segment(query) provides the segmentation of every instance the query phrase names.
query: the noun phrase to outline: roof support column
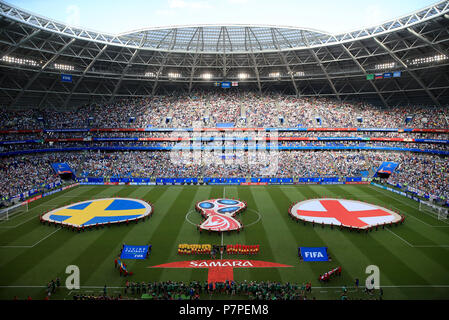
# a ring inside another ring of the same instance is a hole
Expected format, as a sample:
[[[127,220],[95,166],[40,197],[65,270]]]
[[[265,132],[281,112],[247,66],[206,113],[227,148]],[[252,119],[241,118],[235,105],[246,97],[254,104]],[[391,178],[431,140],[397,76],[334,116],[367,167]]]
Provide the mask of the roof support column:
[[[289,65],[284,54],[281,50],[279,43],[276,36],[274,32],[274,31],[273,27],[271,30],[273,42],[275,46],[278,50],[278,53],[281,58],[281,59],[287,70],[287,72],[293,85],[297,97],[299,97],[300,96],[299,91],[295,82],[293,74]]]
[[[436,51],[441,54],[445,56],[449,55],[448,54],[439,44],[435,44],[431,41],[411,28],[410,27],[406,29],[412,34],[421,40],[429,45]]]
[[[343,44],[340,45],[344,48],[344,49],[346,53],[350,56],[353,61],[360,69],[364,74],[366,77],[367,73],[365,69],[359,62],[346,46]],[[385,107],[389,107],[388,106],[387,102],[375,84],[373,80],[368,80],[377,93],[379,97],[383,103]]]
[[[188,93],[190,94],[192,90],[193,86],[193,80],[194,74],[196,70],[197,64],[199,59],[199,55],[198,53],[200,45],[200,37],[202,34],[202,27],[199,27],[195,32],[195,33],[191,40],[192,41],[196,33],[197,35],[197,43],[195,53],[193,57],[193,62],[190,75],[189,82],[189,88]]]
[[[89,64],[84,70],[82,74],[78,79],[71,91],[69,95],[66,99],[64,103],[64,107],[66,107],[72,96],[75,91],[84,78],[86,74],[91,68],[96,61],[104,52],[107,49],[108,45],[104,45],[104,46]]]
[[[250,33],[247,26],[246,28],[245,26],[245,45],[246,43],[246,39],[248,39],[249,43],[250,54],[249,54],[253,63],[253,66],[255,73],[256,76],[259,93],[263,92],[262,91],[261,83],[260,78],[259,70],[258,69],[257,64],[254,53]],[[248,46],[246,46],[247,51],[248,50]]]
[[[156,79],[152,89],[152,96],[154,96],[156,92],[160,77],[164,68],[165,68],[166,63],[168,60],[170,53],[170,51],[166,51],[165,55],[156,75]],[[171,50],[172,50],[176,40],[176,37],[177,33],[175,32],[174,31],[170,42],[170,46],[169,50]]]
[[[1,55],[3,56],[7,56],[14,52],[16,49],[29,40],[41,32],[41,30],[39,29],[37,30],[36,30],[32,33],[28,35],[15,44],[10,47],[6,52]]]
[[[337,98],[341,101],[341,100],[340,96],[335,87],[321,60],[320,60],[315,51],[311,48],[307,39],[304,35],[304,33],[301,29],[301,34],[305,43],[308,48],[309,46],[309,52],[311,52],[315,60],[319,65],[325,76],[332,90]]]

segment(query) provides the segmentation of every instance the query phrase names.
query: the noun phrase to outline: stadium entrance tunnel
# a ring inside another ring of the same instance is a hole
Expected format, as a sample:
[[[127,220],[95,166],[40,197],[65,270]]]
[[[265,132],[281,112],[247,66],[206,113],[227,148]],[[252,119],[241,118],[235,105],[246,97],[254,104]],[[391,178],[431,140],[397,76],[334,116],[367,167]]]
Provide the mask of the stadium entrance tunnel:
[[[387,180],[390,177],[391,173],[389,172],[378,172],[377,174],[379,178]]]
[[[75,179],[75,176],[71,173],[61,173],[60,172],[59,177],[66,182],[69,181],[71,181]]]

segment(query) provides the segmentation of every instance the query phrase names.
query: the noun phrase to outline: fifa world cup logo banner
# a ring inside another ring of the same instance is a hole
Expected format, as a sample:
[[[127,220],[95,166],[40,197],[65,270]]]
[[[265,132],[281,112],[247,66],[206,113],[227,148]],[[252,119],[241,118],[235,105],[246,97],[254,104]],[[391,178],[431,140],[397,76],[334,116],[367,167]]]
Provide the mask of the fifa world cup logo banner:
[[[198,226],[199,230],[219,232],[240,231],[243,227],[242,222],[234,217],[248,208],[245,202],[238,200],[220,198],[222,199],[212,199],[199,202],[196,204],[195,209],[202,215],[205,220]]]

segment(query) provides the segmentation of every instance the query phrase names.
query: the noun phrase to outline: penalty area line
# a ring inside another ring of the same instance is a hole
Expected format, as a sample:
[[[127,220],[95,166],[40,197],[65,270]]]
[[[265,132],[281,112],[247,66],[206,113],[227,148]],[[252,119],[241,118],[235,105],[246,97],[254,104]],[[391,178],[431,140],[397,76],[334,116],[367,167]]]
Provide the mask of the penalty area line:
[[[449,245],[417,245],[413,245],[404,239],[388,228],[385,229],[390,232],[400,239],[406,243],[411,247],[416,248],[444,248],[449,247]]]
[[[407,244],[411,247],[415,247],[414,246],[404,239],[388,228],[385,229],[394,235],[398,238],[405,242]]]

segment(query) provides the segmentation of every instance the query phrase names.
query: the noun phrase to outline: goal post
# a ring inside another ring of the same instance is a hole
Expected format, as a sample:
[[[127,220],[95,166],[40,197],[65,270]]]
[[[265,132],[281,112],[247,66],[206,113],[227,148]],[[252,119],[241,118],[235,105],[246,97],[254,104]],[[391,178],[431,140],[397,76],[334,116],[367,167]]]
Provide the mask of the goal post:
[[[430,213],[436,216],[437,216],[438,220],[446,220],[448,217],[448,208],[445,208],[432,203],[429,201],[422,201],[422,199],[419,203],[419,209],[420,211]]]
[[[21,213],[28,212],[29,208],[29,204],[26,200],[25,202],[19,203],[0,210],[0,221],[6,220],[10,220],[13,216],[15,216]]]

